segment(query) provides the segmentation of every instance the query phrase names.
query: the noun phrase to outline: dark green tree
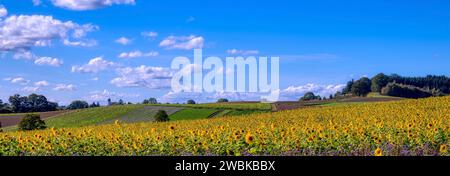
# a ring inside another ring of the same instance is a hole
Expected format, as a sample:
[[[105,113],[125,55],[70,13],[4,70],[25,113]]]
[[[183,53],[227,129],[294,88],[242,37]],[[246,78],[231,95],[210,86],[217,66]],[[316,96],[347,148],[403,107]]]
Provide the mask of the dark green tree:
[[[195,104],[197,103],[193,100],[189,100],[188,99],[187,104]]]
[[[71,104],[70,104],[65,108],[68,109],[73,110],[78,109],[82,109],[89,108],[89,104],[85,101],[79,100],[74,100],[76,101],[72,101]]]
[[[38,130],[45,129],[46,127],[45,123],[42,119],[41,121],[40,115],[36,114],[28,114],[20,121],[19,125],[19,129],[24,131],[33,130]]]
[[[147,104],[158,104],[158,102],[156,98],[149,98],[148,101],[149,103]]]
[[[381,89],[386,86],[389,82],[389,80],[390,78],[386,75],[382,73],[379,73],[371,79],[371,91],[374,92],[381,92]]]
[[[166,111],[162,110],[158,110],[158,111],[155,116],[155,121],[160,122],[164,122],[169,121],[168,115],[167,115]]]
[[[221,98],[216,101],[219,103],[229,102],[228,99],[222,98]]]
[[[365,96],[370,93],[371,89],[371,83],[370,79],[364,77],[360,79],[353,83],[351,91],[352,94],[358,96]]]

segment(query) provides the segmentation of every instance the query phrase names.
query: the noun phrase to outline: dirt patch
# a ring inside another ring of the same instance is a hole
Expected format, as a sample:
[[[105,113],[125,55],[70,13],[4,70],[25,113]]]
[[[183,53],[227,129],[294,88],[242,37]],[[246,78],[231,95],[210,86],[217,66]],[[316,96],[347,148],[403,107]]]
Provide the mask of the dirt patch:
[[[3,127],[18,125],[19,123],[25,115],[26,114],[15,114],[13,115],[4,115],[0,116],[0,121]],[[69,112],[68,110],[63,110],[65,111],[59,111],[45,112],[39,113],[41,117],[41,119],[46,119],[55,116],[63,114]]]

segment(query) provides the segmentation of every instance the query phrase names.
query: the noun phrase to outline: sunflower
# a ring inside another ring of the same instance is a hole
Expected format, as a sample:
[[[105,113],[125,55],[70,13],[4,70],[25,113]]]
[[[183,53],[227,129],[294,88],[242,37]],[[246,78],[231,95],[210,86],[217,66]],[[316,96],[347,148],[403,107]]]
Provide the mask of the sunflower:
[[[245,140],[247,144],[251,144],[253,142],[254,138],[251,134],[252,133],[248,132],[245,137]]]
[[[382,150],[379,148],[377,148],[374,153],[375,156],[383,156]]]
[[[174,125],[170,125],[169,128],[169,130],[174,130],[175,128],[175,126]]]
[[[439,149],[440,153],[444,154],[447,153],[447,145],[443,144],[442,144]]]

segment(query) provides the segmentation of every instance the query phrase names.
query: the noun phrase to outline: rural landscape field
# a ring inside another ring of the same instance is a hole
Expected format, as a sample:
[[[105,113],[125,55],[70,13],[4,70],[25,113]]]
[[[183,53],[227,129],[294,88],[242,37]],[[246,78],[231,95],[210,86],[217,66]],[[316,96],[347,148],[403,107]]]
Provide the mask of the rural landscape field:
[[[449,155],[450,119],[450,97],[441,97],[415,100],[346,104],[326,106],[319,106],[274,112],[259,113],[237,116],[207,117],[218,110],[203,109],[207,107],[222,108],[230,108],[228,104],[200,105],[201,109],[193,106],[174,113],[184,113],[172,122],[150,122],[126,123],[134,118],[126,115],[119,117],[104,112],[114,112],[126,114],[126,111],[140,112],[150,107],[132,105],[122,107],[116,106],[71,112],[48,120],[49,129],[30,132],[6,132],[0,133],[0,155],[21,155],[85,156],[109,155],[113,156],[134,155],[228,155],[236,156],[247,155],[296,155],[369,156],[393,156]],[[265,110],[270,104],[265,105],[253,104],[256,109]],[[178,121],[192,117],[199,120]],[[171,107],[165,107],[155,106],[163,109],[176,110]],[[80,127],[85,123],[98,125]],[[107,124],[102,122],[112,122]]]
[[[169,0],[161,1],[135,0],[0,0],[0,160],[31,171],[72,165],[57,161],[42,168],[32,169],[8,160],[20,160],[48,158],[82,162],[95,157],[93,166],[104,161],[124,160],[138,169],[175,171],[175,175],[194,175],[201,172],[224,175],[237,170],[253,171],[262,169],[261,164],[270,163],[272,171],[312,169],[307,165],[316,165],[322,170],[337,171],[317,162],[330,159],[352,169],[340,168],[344,173],[360,167],[349,163],[345,160],[368,166],[373,170],[385,170],[387,165],[369,164],[358,160],[384,161],[385,156],[434,156],[429,158],[450,158],[450,1],[434,0],[375,0],[255,1],[243,0],[209,1],[205,0],[195,1]],[[281,175],[274,172],[252,172],[252,175]],[[104,168],[122,169],[120,163],[112,163]],[[306,157],[302,156],[345,156],[343,161],[338,157]],[[145,167],[134,165],[136,160],[143,160]],[[101,156],[146,156],[142,157],[105,157]],[[306,161],[306,165],[299,164],[300,159]],[[10,168],[0,162],[0,167]]]

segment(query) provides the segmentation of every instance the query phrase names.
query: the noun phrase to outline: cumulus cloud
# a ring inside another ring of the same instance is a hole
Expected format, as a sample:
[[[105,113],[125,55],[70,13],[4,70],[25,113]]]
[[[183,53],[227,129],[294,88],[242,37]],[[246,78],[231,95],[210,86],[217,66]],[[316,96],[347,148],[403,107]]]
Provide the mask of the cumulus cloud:
[[[80,66],[72,66],[72,70],[71,71],[75,73],[96,73],[100,71],[104,70],[117,66],[117,64],[116,63],[105,60],[104,60],[102,56],[91,59],[87,64]]]
[[[54,89],[54,90],[59,91],[74,91],[76,90],[76,86],[72,84],[57,84],[55,88]]]
[[[201,36],[189,35],[191,36],[170,36],[166,38],[162,41],[160,42],[159,46],[168,49],[172,49],[189,50],[194,49],[203,48],[204,42],[204,38]]]
[[[106,90],[100,91],[96,91],[90,92],[90,95],[84,98],[85,100],[90,101],[107,101],[105,100],[112,98],[110,99],[128,98],[135,98],[141,96],[138,94],[132,94],[122,93],[112,92],[105,89]]]
[[[23,92],[32,93],[38,92],[40,89],[40,87],[36,87],[28,86],[26,88],[25,86],[22,90]]]
[[[124,52],[118,55],[119,58],[123,58],[127,59],[132,58],[147,57],[151,57],[158,56],[159,54],[158,52],[152,51],[145,53],[142,52],[138,50],[130,52]]]
[[[46,65],[56,67],[60,67],[63,63],[64,62],[57,58],[46,57],[42,57],[38,59],[33,62],[37,65]]]
[[[38,56],[35,56],[32,52],[28,51],[22,51],[14,53],[13,58],[16,59],[22,59],[31,60],[36,58]]]
[[[0,5],[0,18],[7,16],[8,12],[6,8],[2,5]]]
[[[71,10],[81,11],[88,10],[92,10],[101,8],[111,6],[116,4],[135,5],[135,0],[52,0],[53,5],[59,7]]]
[[[148,38],[154,38],[158,36],[158,33],[153,31],[143,31],[145,32],[141,32],[141,35]]]
[[[286,97],[296,97],[297,99],[301,96],[308,92],[312,92],[318,95],[323,96],[328,96],[328,95],[336,93],[337,91],[341,91],[345,86],[345,84],[329,85],[322,85],[314,84],[310,83],[305,85],[299,86],[290,86],[287,88],[281,91],[281,94]]]
[[[69,46],[86,47],[92,47],[97,45],[97,41],[93,40],[86,40],[72,41],[68,40],[70,39],[65,39],[63,42],[64,45]]]
[[[171,82],[171,78],[173,74],[171,70],[167,68],[157,67],[151,67],[143,65],[134,68],[130,67],[120,68],[116,70],[119,76],[110,81],[110,83],[118,87],[144,87],[154,89],[168,88]]]
[[[32,2],[34,6],[38,6],[42,4],[42,1],[40,0],[32,0]]]
[[[174,92],[170,91],[158,99],[160,102],[181,103],[185,102],[190,99],[203,103],[209,102],[213,102],[220,98],[226,98],[232,101],[260,101],[261,96],[269,95],[267,93],[251,92],[215,92],[209,93],[201,92],[203,93],[191,92]],[[344,84],[328,85],[322,85],[314,84],[310,83],[305,85],[297,86],[290,86],[284,89],[280,90],[279,89],[280,95],[279,101],[296,101],[306,93],[311,92],[321,96],[328,96],[342,90],[345,86]]]
[[[15,84],[20,84],[25,85],[29,83],[30,81],[22,77],[17,77],[13,78],[6,78],[3,80],[8,81]]]
[[[39,81],[34,83],[35,86],[38,87],[44,87],[49,85],[49,82],[48,82],[44,80],[43,81]]]
[[[40,47],[49,46],[53,40],[62,40],[67,45],[73,45],[76,43],[81,46],[81,39],[88,33],[99,29],[98,27],[91,24],[80,25],[71,21],[64,22],[53,18],[52,16],[32,15],[18,15],[20,16],[12,15],[1,21],[0,26],[0,51],[11,51],[15,52],[22,51],[28,51],[33,47]],[[71,42],[70,39],[77,40]],[[91,46],[86,44],[85,44],[85,46]]]
[[[191,16],[185,21],[188,23],[195,21],[195,18],[192,16]]]
[[[227,50],[227,53],[233,55],[255,55],[259,54],[259,51],[257,50],[242,50],[234,49],[231,49]]]
[[[115,40],[115,42],[119,44],[126,45],[130,44],[132,41],[132,40],[125,37],[121,37]]]

